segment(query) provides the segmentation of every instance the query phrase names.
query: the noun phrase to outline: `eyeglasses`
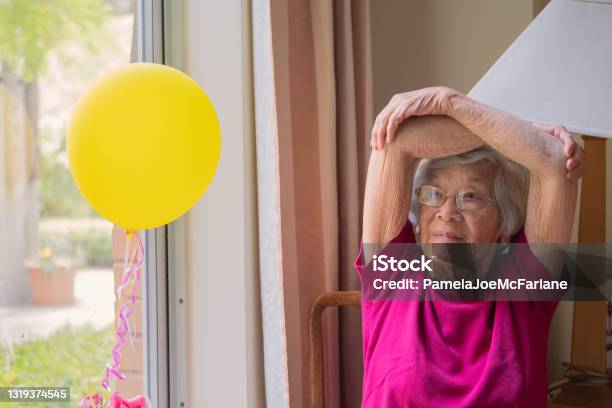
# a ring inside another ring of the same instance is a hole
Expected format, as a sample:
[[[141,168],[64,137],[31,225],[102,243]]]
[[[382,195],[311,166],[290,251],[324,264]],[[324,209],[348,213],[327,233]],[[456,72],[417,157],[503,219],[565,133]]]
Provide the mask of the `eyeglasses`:
[[[475,212],[483,210],[487,206],[492,203],[497,203],[493,199],[480,193],[467,191],[469,192],[460,192],[455,195],[456,207],[463,212]],[[435,187],[426,185],[416,189],[416,196],[419,203],[422,204],[434,207],[441,207],[447,199],[448,195],[440,189]]]

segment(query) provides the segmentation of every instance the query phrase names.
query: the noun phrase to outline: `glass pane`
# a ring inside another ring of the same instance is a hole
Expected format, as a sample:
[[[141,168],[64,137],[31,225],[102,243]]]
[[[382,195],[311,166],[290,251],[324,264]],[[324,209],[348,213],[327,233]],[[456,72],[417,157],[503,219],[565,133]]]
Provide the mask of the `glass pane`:
[[[128,63],[135,53],[133,40],[135,8],[134,0],[0,0],[0,386],[43,386],[70,387],[71,403],[19,403],[18,406],[75,407],[83,395],[98,392],[109,398],[101,385],[107,363],[112,363],[111,351],[116,342],[113,326],[119,301],[115,303],[115,290],[121,278],[123,263],[122,234],[98,215],[81,196],[71,178],[65,150],[67,122],[74,104],[91,81],[107,71]],[[142,393],[142,349],[141,312],[136,310],[130,322],[132,338],[123,348],[121,371],[128,377],[123,381],[112,380],[111,389],[127,397]],[[0,406],[15,407],[15,403],[0,402]]]

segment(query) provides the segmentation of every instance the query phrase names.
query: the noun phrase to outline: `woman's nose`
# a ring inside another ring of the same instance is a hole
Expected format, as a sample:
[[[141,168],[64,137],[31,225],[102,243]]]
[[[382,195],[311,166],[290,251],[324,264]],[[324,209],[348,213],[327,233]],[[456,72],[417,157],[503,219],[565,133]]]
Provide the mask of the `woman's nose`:
[[[455,200],[450,197],[448,197],[442,205],[438,209],[437,215],[443,220],[447,222],[459,222],[464,217],[457,207]]]

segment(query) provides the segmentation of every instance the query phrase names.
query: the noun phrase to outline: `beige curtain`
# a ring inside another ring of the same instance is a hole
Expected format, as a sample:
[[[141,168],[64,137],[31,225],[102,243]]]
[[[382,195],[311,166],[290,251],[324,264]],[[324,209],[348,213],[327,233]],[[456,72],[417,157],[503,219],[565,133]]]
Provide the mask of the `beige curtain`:
[[[256,64],[271,63],[272,99],[270,106],[274,123],[270,127],[262,123],[261,114],[257,113],[258,168],[260,207],[260,224],[278,222],[278,234],[274,249],[280,252],[278,264],[280,299],[265,300],[271,288],[265,274],[274,274],[274,265],[262,263],[262,288],[265,344],[277,341],[272,334],[273,319],[283,319],[280,327],[285,337],[286,359],[281,360],[288,389],[288,401],[291,407],[308,407],[310,399],[308,352],[308,309],[316,296],[326,291],[359,289],[358,277],[352,265],[359,246],[366,161],[369,154],[369,133],[373,118],[372,107],[369,13],[369,0],[272,0],[267,4],[269,15],[262,17],[256,12],[261,1],[254,1],[254,49],[259,56],[257,41],[266,41],[266,36],[257,37],[261,19],[269,18],[270,53],[254,59]],[[355,407],[360,405],[362,369],[360,310],[327,312],[324,338],[326,407]],[[261,207],[268,198],[263,196],[266,166],[275,166],[274,180],[279,186],[270,193],[275,195],[278,217],[267,217]],[[264,163],[264,139],[271,140],[262,128],[274,132],[271,160]],[[265,307],[275,301],[283,309],[280,317]],[[267,79],[256,66],[256,88]],[[275,233],[262,225],[261,241]],[[277,406],[278,400],[272,401],[272,392],[267,390],[268,406]],[[274,378],[281,379],[280,374],[266,375],[267,387]],[[266,103],[256,89],[256,103]],[[261,256],[265,257],[267,244],[263,242]],[[266,370],[272,370],[272,363],[266,362]],[[270,351],[265,359],[273,358]]]

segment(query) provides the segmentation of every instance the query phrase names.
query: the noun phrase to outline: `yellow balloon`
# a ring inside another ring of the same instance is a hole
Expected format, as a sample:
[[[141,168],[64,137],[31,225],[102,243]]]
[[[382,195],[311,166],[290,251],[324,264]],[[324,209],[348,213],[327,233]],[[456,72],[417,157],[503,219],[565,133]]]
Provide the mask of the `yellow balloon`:
[[[67,137],[67,149],[70,168],[76,185],[95,210],[112,222],[130,231],[160,227],[178,218],[190,209],[203,194],[213,178],[219,159],[221,142],[219,125],[213,106],[201,88],[188,75],[168,66],[146,63],[133,63],[110,73],[95,82],[79,100],[72,114]]]

